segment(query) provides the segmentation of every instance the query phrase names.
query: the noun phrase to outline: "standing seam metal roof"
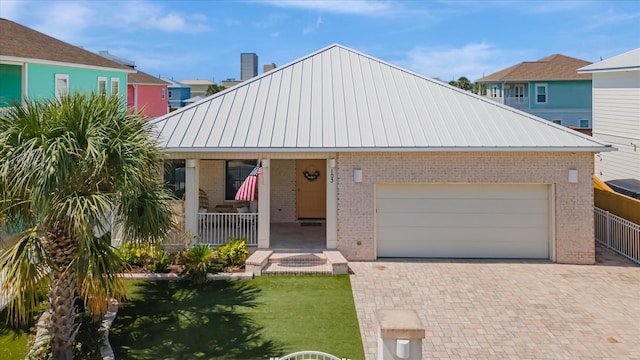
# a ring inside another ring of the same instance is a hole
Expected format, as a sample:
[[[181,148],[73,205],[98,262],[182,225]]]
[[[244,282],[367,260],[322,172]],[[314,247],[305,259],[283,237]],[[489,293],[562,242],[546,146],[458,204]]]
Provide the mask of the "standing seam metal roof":
[[[578,69],[578,73],[585,73],[600,72],[615,71],[638,70],[640,69],[640,48],[638,48],[624,53]]]
[[[342,46],[334,44],[250,80],[159,118],[154,121],[159,137],[160,146],[166,151],[457,151],[605,151],[613,149],[608,144],[528,114],[453,87]]]

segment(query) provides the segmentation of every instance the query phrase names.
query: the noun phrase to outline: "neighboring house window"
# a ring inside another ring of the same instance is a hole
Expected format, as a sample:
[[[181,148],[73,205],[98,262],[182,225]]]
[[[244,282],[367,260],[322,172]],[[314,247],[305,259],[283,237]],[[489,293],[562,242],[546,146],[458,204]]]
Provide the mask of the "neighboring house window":
[[[111,95],[116,96],[120,95],[119,94],[119,87],[120,79],[118,78],[111,78]]]
[[[524,84],[518,84],[514,85],[514,101],[517,103],[525,103],[524,90],[525,89]]]
[[[499,89],[498,84],[492,84],[491,87],[491,97],[495,98],[498,97],[499,97]]]
[[[588,128],[589,126],[589,120],[585,119],[581,119],[580,122],[580,127],[583,128]]]
[[[165,88],[162,88],[161,91],[161,99],[163,99],[164,101],[165,97]]]
[[[164,181],[165,187],[176,196],[176,198],[180,199],[183,197],[185,190],[185,160],[172,160],[165,162]]]
[[[244,181],[257,164],[257,160],[227,160],[225,168],[225,200],[234,200],[238,190]]]
[[[168,90],[168,98],[171,99],[172,99],[172,90]]]
[[[560,120],[552,120],[553,123],[560,125],[562,124],[562,121]]]
[[[98,94],[104,96],[108,95],[107,94],[107,78],[105,77],[98,77]]]
[[[55,74],[55,94],[56,98],[59,98],[69,93],[69,75],[67,74]]]
[[[536,99],[536,103],[539,104],[546,104],[548,100],[548,97],[547,84],[536,84],[535,87]]]

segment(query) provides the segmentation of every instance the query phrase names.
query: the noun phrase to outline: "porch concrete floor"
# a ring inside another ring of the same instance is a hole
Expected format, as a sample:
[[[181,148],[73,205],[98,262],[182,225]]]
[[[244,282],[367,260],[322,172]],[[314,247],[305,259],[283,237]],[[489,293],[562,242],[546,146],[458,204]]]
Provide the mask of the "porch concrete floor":
[[[303,226],[297,223],[271,223],[270,238],[270,249],[277,251],[298,251],[302,250],[312,252],[326,250],[326,225],[323,223],[317,226]]]

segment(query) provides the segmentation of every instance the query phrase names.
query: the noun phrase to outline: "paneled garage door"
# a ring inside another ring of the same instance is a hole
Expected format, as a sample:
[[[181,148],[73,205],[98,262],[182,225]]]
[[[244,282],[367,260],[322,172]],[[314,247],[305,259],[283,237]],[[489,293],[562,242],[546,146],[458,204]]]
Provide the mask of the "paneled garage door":
[[[540,184],[377,184],[376,189],[376,236],[378,257],[436,257],[459,258],[549,258],[549,237],[550,229],[549,200],[550,186]]]

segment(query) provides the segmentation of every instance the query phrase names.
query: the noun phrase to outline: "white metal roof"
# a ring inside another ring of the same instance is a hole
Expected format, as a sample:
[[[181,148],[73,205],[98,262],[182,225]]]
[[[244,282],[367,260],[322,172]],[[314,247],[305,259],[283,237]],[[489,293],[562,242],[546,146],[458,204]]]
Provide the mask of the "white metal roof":
[[[230,151],[501,151],[606,151],[612,149],[608,144],[536,117],[450,86],[440,81],[428,78],[340,45],[334,44],[219,93],[154,120],[162,149],[167,152],[198,151],[207,152]]]
[[[638,48],[624,53],[601,61],[578,69],[578,73],[608,72],[615,71],[640,70],[640,48]]]

